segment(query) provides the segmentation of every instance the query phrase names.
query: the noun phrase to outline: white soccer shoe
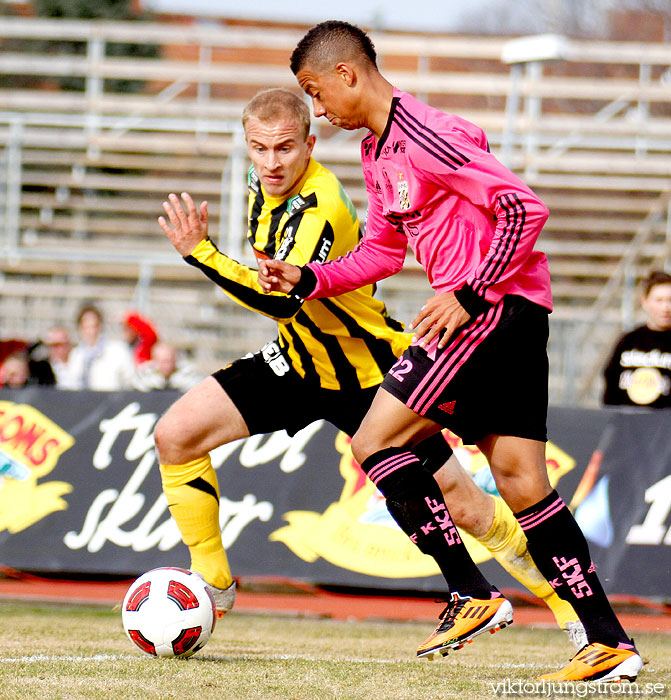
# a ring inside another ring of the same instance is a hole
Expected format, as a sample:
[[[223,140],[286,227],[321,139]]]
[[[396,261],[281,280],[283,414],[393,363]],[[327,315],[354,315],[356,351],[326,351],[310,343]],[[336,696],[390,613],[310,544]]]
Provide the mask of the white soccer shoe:
[[[583,625],[580,621],[569,621],[564,628],[564,630],[568,635],[569,640],[577,651],[581,650],[585,646],[589,643],[587,637],[585,629]]]
[[[215,587],[207,582],[202,574],[196,571],[192,572],[202,579],[212,596],[215,603],[217,617],[221,618],[234,607],[236,596],[236,583],[234,580],[230,586],[224,589]]]

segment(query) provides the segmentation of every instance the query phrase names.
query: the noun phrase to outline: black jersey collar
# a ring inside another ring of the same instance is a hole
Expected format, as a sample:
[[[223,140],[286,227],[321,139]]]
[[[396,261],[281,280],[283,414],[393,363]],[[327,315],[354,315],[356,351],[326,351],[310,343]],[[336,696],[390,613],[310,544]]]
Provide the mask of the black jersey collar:
[[[400,96],[394,96],[392,100],[391,106],[387,122],[384,130],[378,142],[375,154],[375,159],[377,160],[381,153],[382,148],[387,138],[393,122],[397,105],[400,100]]]

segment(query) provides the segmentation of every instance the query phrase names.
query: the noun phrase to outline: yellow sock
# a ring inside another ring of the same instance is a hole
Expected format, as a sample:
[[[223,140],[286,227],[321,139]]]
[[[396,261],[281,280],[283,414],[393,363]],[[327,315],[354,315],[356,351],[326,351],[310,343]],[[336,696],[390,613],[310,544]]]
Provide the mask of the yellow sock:
[[[178,526],[184,542],[189,549],[191,557],[191,569],[201,573],[208,583],[218,588],[226,588],[232,584],[232,578],[226,554],[222,544],[219,523],[219,493],[217,477],[208,455],[181,465],[160,465],[163,490],[166,496],[170,511]]]
[[[526,538],[522,529],[510,509],[500,497],[494,497],[495,507],[493,522],[489,530],[484,536],[476,538],[508,572],[535,595],[546,603],[554,615],[560,628],[565,629],[566,623],[579,620],[572,606],[557,595],[538,569],[528,552]]]

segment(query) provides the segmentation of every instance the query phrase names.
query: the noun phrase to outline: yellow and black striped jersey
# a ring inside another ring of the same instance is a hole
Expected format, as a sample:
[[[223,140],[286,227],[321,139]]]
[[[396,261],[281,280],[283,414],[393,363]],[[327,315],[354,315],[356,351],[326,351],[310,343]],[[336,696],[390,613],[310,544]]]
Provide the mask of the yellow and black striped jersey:
[[[221,253],[210,239],[205,239],[185,260],[199,268],[222,288],[225,293],[241,305],[275,319],[278,323],[280,345],[294,368],[302,377],[317,382],[324,388],[358,387],[367,388],[380,383],[385,373],[409,344],[410,336],[402,332],[402,324],[389,317],[384,304],[373,296],[374,286],[370,285],[330,299],[305,300],[279,293],[265,294],[258,283],[256,270],[240,263]],[[359,222],[354,206],[335,176],[312,158],[305,173],[290,194],[281,198],[274,198],[265,194],[253,167],[249,171],[249,201],[248,238],[257,257],[281,259],[296,265],[332,259],[345,255],[358,244],[360,236]]]

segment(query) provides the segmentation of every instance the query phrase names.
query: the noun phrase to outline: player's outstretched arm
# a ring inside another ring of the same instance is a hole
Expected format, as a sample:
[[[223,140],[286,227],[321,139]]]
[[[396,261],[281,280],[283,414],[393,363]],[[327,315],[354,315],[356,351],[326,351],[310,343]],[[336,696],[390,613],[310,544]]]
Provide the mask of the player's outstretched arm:
[[[271,260],[259,260],[259,268],[258,281],[261,287],[266,293],[275,292],[281,292],[290,294],[301,278],[301,267],[296,266],[281,260],[269,259]]]
[[[234,260],[217,249],[215,244],[208,237],[208,221],[207,202],[203,202],[198,210],[189,193],[182,193],[181,199],[174,194],[170,194],[163,206],[168,220],[162,216],[157,221],[171,242],[187,263],[198,268],[224,291],[229,297],[242,306],[279,321],[290,319],[301,309],[302,300],[282,295],[268,295],[258,284],[256,270]]]
[[[170,223],[162,216],[158,217],[158,222],[162,229],[178,252],[184,257],[188,256],[202,240],[206,239],[208,235],[208,221],[207,202],[203,202],[198,211],[190,195],[185,192],[181,194],[182,202],[174,193],[168,196],[169,201],[165,201],[162,205]]]

